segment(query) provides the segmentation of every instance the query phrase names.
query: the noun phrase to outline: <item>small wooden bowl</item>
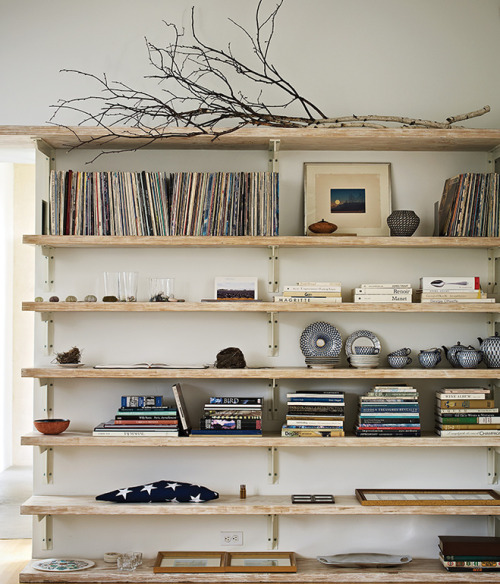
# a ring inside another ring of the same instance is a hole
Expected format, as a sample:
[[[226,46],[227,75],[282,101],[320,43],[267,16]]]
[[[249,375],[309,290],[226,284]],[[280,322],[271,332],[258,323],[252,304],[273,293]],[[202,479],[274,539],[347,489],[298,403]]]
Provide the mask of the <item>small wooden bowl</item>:
[[[40,432],[44,434],[48,434],[52,435],[61,433],[67,429],[71,421],[67,419],[39,419],[34,421],[34,425],[36,429]]]

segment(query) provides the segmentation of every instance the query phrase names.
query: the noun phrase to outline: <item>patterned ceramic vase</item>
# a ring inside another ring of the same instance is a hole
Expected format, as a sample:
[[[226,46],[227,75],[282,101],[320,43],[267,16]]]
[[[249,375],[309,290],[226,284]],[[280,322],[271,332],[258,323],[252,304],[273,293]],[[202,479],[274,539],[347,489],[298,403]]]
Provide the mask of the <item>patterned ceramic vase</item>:
[[[392,212],[390,216],[387,219],[387,223],[390,229],[390,236],[411,236],[415,232],[419,225],[420,219],[413,210],[398,210]]]

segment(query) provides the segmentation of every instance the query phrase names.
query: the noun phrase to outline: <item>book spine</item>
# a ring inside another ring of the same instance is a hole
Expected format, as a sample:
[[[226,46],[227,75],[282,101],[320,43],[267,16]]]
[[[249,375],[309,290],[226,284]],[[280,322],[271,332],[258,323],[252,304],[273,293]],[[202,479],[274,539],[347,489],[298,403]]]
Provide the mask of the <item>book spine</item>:
[[[117,425],[153,425],[160,426],[177,425],[178,423],[177,419],[173,420],[157,419],[115,419],[114,424]]]
[[[258,419],[254,420],[244,419],[226,419],[218,418],[202,417],[200,420],[200,429],[258,429],[258,430],[262,429],[262,422]]]
[[[254,404],[263,404],[263,398],[226,397],[209,397],[209,403],[212,404],[235,405],[240,405],[245,404],[243,405]]]
[[[177,430],[173,431],[163,431],[133,430],[93,430],[93,436],[105,436],[128,437],[136,437],[144,436],[152,437],[150,436],[158,437],[177,436],[178,434]]]
[[[358,302],[375,303],[379,302],[382,303],[392,302],[411,303],[412,299],[411,294],[406,294],[402,295],[396,294],[366,294],[362,295],[356,294],[354,296],[354,302]]]
[[[301,297],[279,296],[274,296],[274,302],[292,302],[315,303],[339,303],[342,301],[341,297]]]
[[[345,432],[342,430],[323,430],[301,429],[294,429],[282,428],[281,433],[282,437],[341,437],[345,436]]]
[[[392,283],[376,284],[364,283],[359,286],[363,289],[374,289],[372,288],[379,289],[387,288],[389,289],[398,288],[402,288],[411,289],[412,285],[409,283]]]
[[[443,400],[471,400],[469,399],[477,400],[481,400],[486,399],[487,394],[467,393],[458,393],[454,394],[444,393],[436,393],[436,398]]]
[[[453,277],[449,276],[445,277],[420,277],[420,288],[427,290],[453,290],[468,291],[480,289],[480,278],[477,276],[463,276]],[[456,283],[460,281],[460,285]]]
[[[163,400],[162,396],[151,396],[121,396],[121,407],[132,407],[136,408],[149,407],[161,407]]]
[[[322,292],[341,293],[341,284],[340,284],[328,285],[323,286],[321,285],[315,285],[313,284],[309,285],[285,286],[283,288],[283,292],[305,292],[303,293],[312,292]]]
[[[412,288],[402,288],[394,287],[392,288],[356,288],[353,290],[353,294],[358,295],[412,295]]]
[[[460,400],[442,400],[438,399],[437,404],[441,409],[456,408],[476,408],[474,407],[483,408],[493,408],[495,405],[494,400],[486,399]]]
[[[129,421],[140,420],[162,420],[177,421],[177,415],[162,416],[164,415],[127,415],[119,414],[115,416],[115,420],[125,420]]]
[[[436,432],[438,435],[447,437],[456,436],[500,436],[500,430],[443,430],[437,429]]]
[[[445,425],[452,424],[495,424],[500,423],[500,417],[496,416],[468,416],[464,414],[463,417],[437,417],[438,421]]]
[[[500,430],[500,424],[483,424],[481,425],[472,423],[474,424],[448,424],[444,425],[438,424],[438,429],[443,430],[479,430],[477,429],[484,430]],[[479,429],[478,426],[482,426]]]

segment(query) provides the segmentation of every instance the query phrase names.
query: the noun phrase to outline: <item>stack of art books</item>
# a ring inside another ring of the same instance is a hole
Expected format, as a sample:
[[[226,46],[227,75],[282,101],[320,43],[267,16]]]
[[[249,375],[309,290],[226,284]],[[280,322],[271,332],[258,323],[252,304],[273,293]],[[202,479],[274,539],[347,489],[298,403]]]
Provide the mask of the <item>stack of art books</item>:
[[[365,283],[360,285],[360,287],[353,289],[353,301],[356,303],[399,303],[403,302],[408,303],[412,303],[412,286],[408,283],[396,283],[374,284]]]
[[[495,405],[493,394],[490,389],[477,387],[469,388],[444,388],[436,393],[436,433],[441,436],[455,437],[462,436],[500,436],[500,421],[499,410]]]
[[[477,572],[500,571],[500,538],[492,536],[465,536],[443,535],[439,537],[439,557],[441,562],[446,569],[451,572]]]
[[[345,392],[339,391],[318,390],[320,391],[301,391],[287,394],[287,403],[288,409],[285,423],[282,427],[281,435],[287,437],[333,437],[344,436],[345,404]]]
[[[495,173],[464,173],[446,180],[438,211],[438,236],[463,236],[476,237],[481,236],[498,237],[500,233],[499,219],[500,215],[500,203],[499,199],[500,175]]]
[[[273,297],[275,302],[290,302],[313,303],[342,303],[341,282],[298,282],[297,285],[289,286],[284,286],[282,295]]]
[[[179,430],[177,409],[168,405],[164,405],[162,396],[132,396],[121,396],[121,405],[114,418],[95,427],[93,431],[94,436],[178,436]]]
[[[262,435],[262,415],[263,397],[215,397],[210,397],[208,403],[204,405],[203,415],[200,420],[200,429],[192,429],[192,434],[219,435]]]
[[[496,299],[487,297],[487,294],[482,291],[480,285],[480,278],[477,276],[435,276],[433,277],[424,277],[420,278],[420,288],[417,292],[417,300],[423,303],[494,303]]]
[[[421,428],[419,412],[418,393],[414,387],[405,384],[401,385],[378,385],[359,398],[359,410],[357,424],[355,430],[356,436],[373,437],[381,436],[404,437],[415,437],[421,435]]]

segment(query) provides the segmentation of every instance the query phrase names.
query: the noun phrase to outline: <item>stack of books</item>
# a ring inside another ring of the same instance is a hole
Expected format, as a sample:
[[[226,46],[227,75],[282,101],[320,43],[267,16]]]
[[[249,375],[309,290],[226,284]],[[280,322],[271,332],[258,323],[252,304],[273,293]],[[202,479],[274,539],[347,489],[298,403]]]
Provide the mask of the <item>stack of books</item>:
[[[93,431],[94,436],[179,436],[178,412],[176,408],[163,404],[163,396],[121,396],[121,406],[118,410],[115,418],[96,426]]]
[[[491,536],[447,536],[439,536],[439,557],[442,564],[448,571],[455,572],[475,572],[500,571],[500,538]]]
[[[446,276],[437,276],[435,277],[424,277],[420,278],[420,288],[417,292],[417,300],[423,303],[491,303],[495,302],[495,298],[488,298],[486,293],[481,290],[480,283],[480,278],[476,276],[458,276],[454,277]]]
[[[345,404],[344,391],[303,391],[287,394],[287,401],[288,411],[286,417],[286,422],[282,427],[281,435],[287,437],[335,437],[344,436]]]
[[[489,389],[475,387],[471,388],[444,388],[436,393],[436,433],[441,436],[500,436],[500,421],[499,410],[495,405],[493,394]]]
[[[355,431],[357,436],[390,436],[413,437],[421,435],[421,429],[419,412],[418,393],[414,387],[405,384],[401,385],[379,385],[375,386],[363,396],[359,397],[359,408],[358,419]]]
[[[292,302],[315,303],[342,303],[341,288],[341,282],[298,282],[295,286],[284,286],[282,295],[273,297],[275,302]]]
[[[388,283],[384,284],[361,284],[360,287],[353,289],[353,301],[356,303],[398,303],[403,302],[408,303],[412,303],[412,286],[408,283]]]
[[[199,430],[193,429],[191,434],[222,435],[262,435],[262,410],[263,398],[259,397],[209,397],[209,403],[204,405],[204,409],[203,414],[200,420],[200,426]]]

